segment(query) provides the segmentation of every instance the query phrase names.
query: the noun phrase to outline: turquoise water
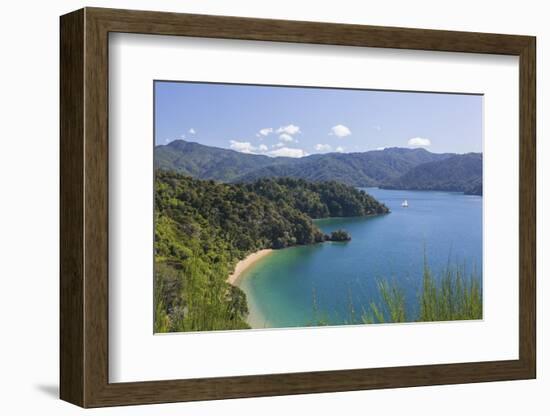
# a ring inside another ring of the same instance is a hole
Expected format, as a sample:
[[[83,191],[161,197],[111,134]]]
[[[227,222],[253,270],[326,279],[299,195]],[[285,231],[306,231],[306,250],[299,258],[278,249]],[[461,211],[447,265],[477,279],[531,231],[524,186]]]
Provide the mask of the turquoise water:
[[[467,271],[477,270],[479,277],[482,263],[482,197],[465,195],[458,193],[426,191],[403,191],[368,188],[367,192],[386,204],[393,212],[382,216],[363,218],[336,218],[316,220],[316,224],[326,233],[341,228],[347,230],[353,239],[346,243],[327,243],[276,250],[271,254],[260,260],[242,274],[239,285],[246,292],[251,312],[249,322],[254,327],[290,327],[311,325],[322,315],[333,324],[344,323],[349,314],[351,304],[357,312],[368,306],[369,302],[378,300],[377,280],[383,278],[394,279],[404,288],[408,314],[415,314],[422,276],[424,250],[431,269],[435,272],[442,271],[449,262],[465,266]],[[405,198],[409,204],[408,209],[400,206]]]

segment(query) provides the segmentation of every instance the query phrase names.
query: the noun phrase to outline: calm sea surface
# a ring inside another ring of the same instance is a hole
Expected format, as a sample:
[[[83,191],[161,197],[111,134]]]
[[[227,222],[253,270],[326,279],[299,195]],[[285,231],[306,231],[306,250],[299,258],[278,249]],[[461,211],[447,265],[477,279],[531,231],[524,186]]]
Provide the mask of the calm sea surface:
[[[448,263],[465,266],[467,273],[477,269],[477,275],[481,280],[482,252],[482,197],[454,193],[427,191],[402,191],[367,188],[366,191],[388,206],[392,212],[388,215],[366,218],[343,218],[316,220],[316,224],[326,233],[339,229],[345,229],[352,235],[352,241],[345,243],[326,243],[278,250],[257,262],[242,275],[239,285],[247,295],[251,312],[249,320],[253,327],[290,327],[311,325],[321,318],[328,319],[331,324],[346,323],[352,309],[358,314],[373,301],[378,302],[377,280],[394,278],[405,291],[408,316],[414,316],[417,312],[417,299],[421,287],[424,253],[433,272],[442,271]],[[404,209],[401,205],[406,198],[410,207]]]

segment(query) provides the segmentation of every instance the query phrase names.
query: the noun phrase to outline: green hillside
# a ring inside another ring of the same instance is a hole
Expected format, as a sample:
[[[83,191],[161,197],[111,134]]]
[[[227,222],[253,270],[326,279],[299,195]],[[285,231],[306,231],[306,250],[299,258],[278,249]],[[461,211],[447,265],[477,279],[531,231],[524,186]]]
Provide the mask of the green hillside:
[[[293,158],[273,158],[266,156],[240,153],[232,150],[208,146],[182,140],[176,140],[167,145],[155,146],[155,168],[174,171],[201,179],[209,179],[226,182],[234,181],[239,177],[255,170],[278,163],[293,163]]]
[[[332,216],[372,215],[387,213],[388,209],[366,193],[339,183],[314,184],[301,180],[265,180],[248,184],[228,184],[196,179],[176,173],[157,170],[155,177],[155,332],[192,331],[247,328],[246,318],[248,309],[245,293],[226,282],[236,263],[250,253],[266,248],[281,248],[291,246],[318,243],[328,240],[346,241],[352,238],[342,230],[330,236],[324,235],[311,219]]]
[[[231,150],[207,146],[182,140],[178,140],[166,145],[155,147],[155,167],[163,169],[172,170],[201,179],[211,179],[226,182],[252,182],[260,178],[273,177],[287,177],[298,178],[316,182],[323,181],[337,181],[348,185],[360,187],[376,186],[399,177],[414,167],[424,163],[448,158],[451,154],[437,154],[421,149],[390,148],[382,150],[359,153],[340,153],[318,154],[300,158],[274,157],[241,153]]]
[[[173,171],[200,179],[207,179],[231,183],[251,183],[263,178],[287,178],[302,179],[312,182],[336,182],[355,187],[363,187],[378,186],[389,189],[426,190],[458,191],[478,195],[482,195],[482,154],[472,153],[461,155],[447,153],[443,154],[431,153],[424,149],[393,148],[359,153],[339,153],[317,154],[299,158],[277,157],[241,153],[231,150],[207,146],[182,140],[178,140],[166,145],[155,147],[155,168]]]
[[[482,189],[481,183],[482,173],[482,155],[475,153],[460,155],[455,155],[443,160],[425,163],[415,167],[400,177],[391,181],[386,182],[382,187],[389,189],[428,190],[452,191],[463,192],[470,194],[482,195]]]

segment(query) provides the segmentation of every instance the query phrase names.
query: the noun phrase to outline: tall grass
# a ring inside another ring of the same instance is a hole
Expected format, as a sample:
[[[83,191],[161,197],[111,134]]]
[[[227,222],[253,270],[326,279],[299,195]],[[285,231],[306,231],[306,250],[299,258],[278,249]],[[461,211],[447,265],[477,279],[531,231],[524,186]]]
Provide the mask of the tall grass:
[[[444,270],[443,275],[438,283],[434,278],[430,269],[425,264],[423,278],[423,288],[421,296],[421,305],[419,321],[441,321],[482,319],[482,291],[480,280],[477,276],[475,270],[470,276],[466,276],[465,266],[448,267]]]
[[[403,290],[396,281],[380,280],[377,283],[379,293],[382,300],[380,305],[373,301],[369,302],[369,311],[361,316],[362,323],[378,323],[391,322],[395,323],[407,321],[407,317],[405,301],[405,296]]]
[[[396,279],[382,279],[377,281],[378,301],[368,300],[359,315],[351,298],[348,301],[347,319],[344,320],[344,324],[364,324],[466,320],[474,320],[481,319],[483,314],[481,281],[475,269],[468,275],[465,265],[448,266],[438,275],[434,275],[425,259],[422,274],[422,285],[416,298],[416,308],[409,308],[417,311],[413,313],[407,310],[404,289]],[[336,323],[325,315],[321,316],[316,298],[314,300],[314,321],[316,326],[332,325]]]
[[[370,302],[370,312],[362,318],[364,323],[398,322],[419,322],[465,320],[474,320],[481,319],[483,311],[482,304],[482,290],[480,280],[475,270],[470,275],[466,274],[465,266],[447,266],[439,276],[435,276],[425,260],[423,269],[422,286],[418,297],[417,314],[413,316],[408,316],[405,305],[405,297],[402,289],[396,281],[380,280],[378,285],[381,301],[378,303]]]

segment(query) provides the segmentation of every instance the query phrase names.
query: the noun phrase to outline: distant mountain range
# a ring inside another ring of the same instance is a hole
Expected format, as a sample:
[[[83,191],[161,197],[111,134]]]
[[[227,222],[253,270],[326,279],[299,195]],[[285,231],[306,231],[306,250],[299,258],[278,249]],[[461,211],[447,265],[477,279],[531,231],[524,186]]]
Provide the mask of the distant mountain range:
[[[482,175],[482,155],[478,153],[467,153],[469,154],[453,155],[445,159],[424,163],[413,168],[398,178],[381,184],[381,187],[389,189],[426,190],[459,191],[469,194],[474,194],[481,195],[482,191],[482,185],[481,181]]]
[[[182,140],[177,140],[165,145],[155,147],[155,167],[166,170],[171,170],[200,179],[210,179],[223,182],[251,182],[261,178],[272,177],[288,177],[305,179],[311,181],[327,181],[332,180],[358,187],[377,186],[390,189],[433,190],[456,191],[480,195],[482,191],[482,155],[478,153],[459,154],[447,153],[442,154],[432,153],[424,149],[394,148],[357,153],[338,153],[316,154],[301,158],[275,157],[242,153],[231,150],[208,146]]]

